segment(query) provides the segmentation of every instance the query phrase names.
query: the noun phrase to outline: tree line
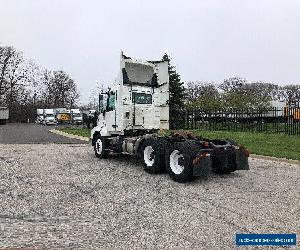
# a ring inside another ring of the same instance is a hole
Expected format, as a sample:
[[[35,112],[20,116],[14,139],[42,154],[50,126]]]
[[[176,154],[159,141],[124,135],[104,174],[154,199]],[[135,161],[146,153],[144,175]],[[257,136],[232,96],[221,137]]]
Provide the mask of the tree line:
[[[181,115],[187,112],[201,109],[208,111],[226,109],[239,109],[241,110],[251,108],[256,109],[260,108],[265,109],[272,107],[272,101],[283,101],[287,103],[300,103],[300,84],[293,84],[282,86],[277,84],[260,81],[250,82],[243,78],[239,77],[233,77],[226,79],[220,83],[196,81],[183,82],[174,65],[172,65],[170,57],[164,54],[163,59],[169,62],[170,99],[169,105],[170,107],[170,128],[173,129],[179,127],[184,121],[184,117]]]
[[[187,109],[205,109],[209,110],[214,109],[233,108],[237,109],[258,108],[268,108],[272,107],[272,101],[277,101],[281,100],[289,103],[300,102],[300,85],[293,84],[291,85],[282,86],[272,83],[268,83],[260,81],[256,82],[250,82],[243,78],[239,77],[233,77],[224,80],[221,84],[200,82],[196,81],[187,83],[185,90],[185,105]]]
[[[23,53],[11,46],[0,46],[0,106],[7,106],[10,110],[10,121],[27,121],[28,117],[32,122],[36,115],[36,108],[57,108],[61,107],[72,108],[78,107],[79,94],[76,82],[65,72],[61,70],[51,70],[41,67],[32,60],[25,58]],[[272,100],[284,99],[288,102],[300,101],[300,85],[295,84],[282,86],[272,83],[260,82],[250,82],[240,77],[235,77],[229,78],[218,84],[210,82],[192,81],[184,83],[181,79],[180,74],[176,72],[176,67],[171,63],[171,59],[169,55],[165,54],[162,59],[169,62],[170,94],[170,100],[169,100],[171,124],[181,121],[178,117],[178,110],[211,109],[234,108],[263,108],[270,107]],[[96,98],[94,96],[94,107]]]
[[[5,106],[9,108],[10,112],[10,121],[26,122],[29,118],[32,122],[36,116],[36,108],[52,108],[63,107],[72,108],[77,106],[77,102],[79,98],[79,94],[76,83],[67,73],[62,70],[56,70],[52,71],[40,66],[32,60],[25,57],[23,53],[11,46],[0,46],[0,106]]]

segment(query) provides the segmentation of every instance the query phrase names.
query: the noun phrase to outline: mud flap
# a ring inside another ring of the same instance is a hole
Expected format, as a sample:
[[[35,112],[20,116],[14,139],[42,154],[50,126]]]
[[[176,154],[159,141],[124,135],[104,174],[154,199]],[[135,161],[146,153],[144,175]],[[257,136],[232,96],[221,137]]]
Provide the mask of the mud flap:
[[[244,150],[243,149],[239,149],[237,150],[236,151],[236,160],[237,170],[249,170],[249,167],[248,158]]]
[[[206,177],[211,173],[211,164],[212,164],[210,155],[208,155],[199,159],[195,162],[193,164],[193,176],[197,176]]]

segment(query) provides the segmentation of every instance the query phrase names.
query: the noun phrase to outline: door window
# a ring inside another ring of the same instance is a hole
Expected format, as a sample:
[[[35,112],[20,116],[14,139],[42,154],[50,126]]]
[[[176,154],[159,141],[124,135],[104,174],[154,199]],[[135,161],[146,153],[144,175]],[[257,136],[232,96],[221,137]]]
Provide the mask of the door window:
[[[114,94],[110,94],[108,99],[107,110],[108,111],[116,110],[115,109],[115,94],[113,93]]]

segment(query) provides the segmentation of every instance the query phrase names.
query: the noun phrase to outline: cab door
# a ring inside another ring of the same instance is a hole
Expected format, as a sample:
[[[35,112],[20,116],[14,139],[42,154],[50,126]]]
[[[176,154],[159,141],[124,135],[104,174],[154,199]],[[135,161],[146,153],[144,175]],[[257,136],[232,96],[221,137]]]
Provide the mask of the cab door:
[[[105,119],[106,125],[108,132],[111,132],[116,131],[117,126],[116,121],[116,93],[114,92],[110,92],[107,99],[107,103],[105,111]]]

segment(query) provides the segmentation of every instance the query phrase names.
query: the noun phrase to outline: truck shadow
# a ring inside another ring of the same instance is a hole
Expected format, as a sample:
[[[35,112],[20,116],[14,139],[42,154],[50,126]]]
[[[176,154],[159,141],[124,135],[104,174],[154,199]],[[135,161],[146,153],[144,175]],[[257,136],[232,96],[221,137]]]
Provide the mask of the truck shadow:
[[[139,174],[144,174],[148,176],[162,176],[167,179],[170,180],[169,176],[166,170],[162,173],[158,174],[150,174],[144,171],[142,161],[138,159],[134,156],[125,154],[111,154],[105,159],[100,160],[103,161],[109,161],[115,164],[116,165],[120,166],[120,169],[125,170],[125,168],[138,171]],[[194,178],[192,182],[179,183],[179,184],[190,185],[204,185],[216,180],[220,182],[224,182],[224,183],[231,179],[242,178],[243,176],[242,174],[238,172],[234,172],[226,174],[216,174],[211,172],[206,176],[199,176]]]

